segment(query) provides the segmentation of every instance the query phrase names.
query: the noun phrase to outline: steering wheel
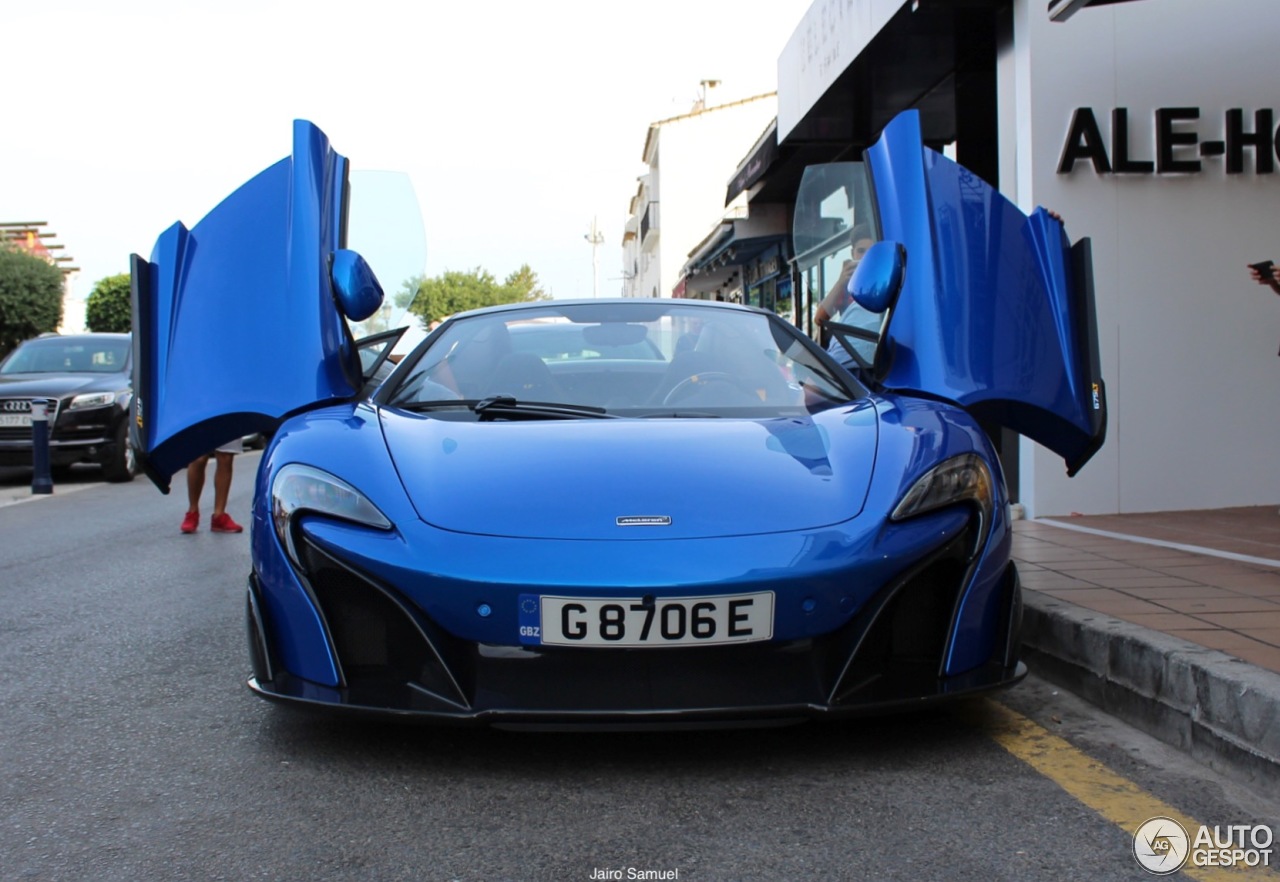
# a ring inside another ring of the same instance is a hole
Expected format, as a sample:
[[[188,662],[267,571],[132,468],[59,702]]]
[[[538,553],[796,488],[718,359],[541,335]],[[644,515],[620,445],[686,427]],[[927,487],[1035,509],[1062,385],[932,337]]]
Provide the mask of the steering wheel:
[[[737,391],[749,396],[754,400],[759,400],[755,392],[747,386],[743,380],[724,371],[706,371],[693,374],[677,383],[662,399],[662,405],[671,405],[708,385],[721,384],[730,386]]]

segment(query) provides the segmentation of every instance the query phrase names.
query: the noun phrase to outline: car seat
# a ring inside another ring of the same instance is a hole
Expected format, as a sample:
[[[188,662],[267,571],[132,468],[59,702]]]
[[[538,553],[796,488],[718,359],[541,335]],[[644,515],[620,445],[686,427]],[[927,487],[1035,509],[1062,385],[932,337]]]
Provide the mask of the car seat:
[[[535,354],[528,352],[514,352],[503,357],[489,378],[486,387],[486,395],[510,395],[518,400],[541,401],[563,401],[562,393],[546,364]]]

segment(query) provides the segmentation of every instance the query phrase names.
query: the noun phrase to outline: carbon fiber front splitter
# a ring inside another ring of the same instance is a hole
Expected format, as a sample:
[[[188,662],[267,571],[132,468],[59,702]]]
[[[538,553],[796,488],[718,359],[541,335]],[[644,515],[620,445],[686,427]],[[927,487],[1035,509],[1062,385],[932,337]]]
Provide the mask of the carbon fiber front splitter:
[[[1015,684],[1027,674],[1026,666],[1020,662],[1010,669],[991,664],[952,678],[931,677],[928,686],[918,672],[902,670],[878,676],[837,705],[807,702],[731,706],[665,707],[658,703],[649,708],[574,708],[572,686],[564,686],[562,707],[530,709],[513,705],[477,707],[448,707],[436,697],[407,684],[403,689],[390,689],[383,685],[334,688],[319,686],[282,674],[269,684],[250,677],[248,687],[263,698],[294,707],[328,713],[362,715],[437,724],[486,725],[507,728],[550,730],[585,730],[688,729],[790,725],[807,721],[912,712],[963,699]]]

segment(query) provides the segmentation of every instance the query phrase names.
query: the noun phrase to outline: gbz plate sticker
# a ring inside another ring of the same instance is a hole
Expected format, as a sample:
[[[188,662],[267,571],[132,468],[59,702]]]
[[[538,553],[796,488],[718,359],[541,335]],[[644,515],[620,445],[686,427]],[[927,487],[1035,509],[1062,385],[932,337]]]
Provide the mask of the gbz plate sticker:
[[[519,643],[526,645],[542,645],[541,635],[540,606],[539,596],[532,594],[520,594],[518,600],[519,606],[518,625]]]

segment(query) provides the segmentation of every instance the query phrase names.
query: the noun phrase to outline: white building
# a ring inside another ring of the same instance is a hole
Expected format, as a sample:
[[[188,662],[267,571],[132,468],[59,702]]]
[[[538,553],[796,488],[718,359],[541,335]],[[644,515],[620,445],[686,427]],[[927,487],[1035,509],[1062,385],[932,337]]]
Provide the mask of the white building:
[[[954,156],[1029,211],[1040,204],[1063,215],[1070,238],[1091,237],[1103,375],[1107,384],[1109,427],[1105,446],[1080,474],[1068,480],[1060,458],[1016,435],[997,438],[1013,495],[1034,516],[1275,505],[1280,501],[1280,467],[1272,452],[1280,430],[1280,298],[1249,279],[1247,263],[1280,257],[1280,92],[1280,59],[1268,25],[1280,21],[1277,0],[840,0],[816,0],[779,58],[776,139],[758,145],[730,177],[750,198],[750,211],[793,209],[800,170],[812,163],[855,160],[899,111],[919,109],[927,143]],[[813,279],[793,272],[795,320],[804,327],[815,295],[829,283],[820,264]]]
[[[1103,366],[1111,406],[1109,439],[1092,464],[1075,478],[1067,481],[1046,451],[1024,441],[1021,475],[1023,494],[1034,514],[1130,512],[1273,504],[1280,500],[1280,466],[1273,451],[1280,432],[1280,298],[1248,279],[1247,263],[1280,256],[1280,177],[1276,173],[1276,105],[1280,100],[1280,56],[1263,23],[1280,24],[1280,7],[1272,0],[1146,0],[1080,10],[1065,22],[1050,21],[1041,2],[1016,2],[1012,32],[999,48],[1001,187],[1025,208],[1052,205],[1066,217],[1069,233],[1092,237]]]
[[[704,239],[710,226],[724,216],[728,175],[761,132],[771,123],[777,111],[775,92],[718,105],[694,108],[692,112],[650,124],[642,157],[649,170],[640,179],[624,234],[624,297],[670,297],[674,294],[689,253]]]
[[[18,249],[60,268],[63,274],[63,291],[62,318],[58,327],[59,333],[82,333],[85,329],[85,307],[87,295],[75,293],[75,283],[79,278],[79,268],[67,265],[73,262],[72,258],[63,254],[56,256],[52,252],[62,250],[64,246],[55,242],[56,234],[47,230],[47,223],[43,221],[30,222],[0,222],[0,245]]]

